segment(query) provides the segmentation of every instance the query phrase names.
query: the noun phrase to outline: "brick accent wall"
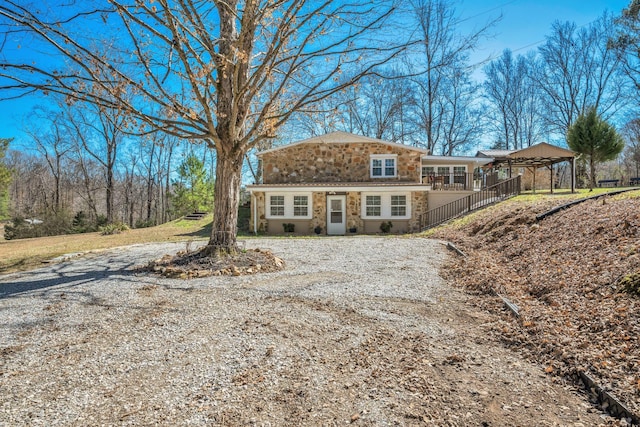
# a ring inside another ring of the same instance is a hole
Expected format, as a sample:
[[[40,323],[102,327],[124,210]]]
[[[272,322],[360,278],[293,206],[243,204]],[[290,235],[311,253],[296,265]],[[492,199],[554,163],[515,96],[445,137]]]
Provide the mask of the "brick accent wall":
[[[382,182],[386,181],[401,182],[420,182],[422,152],[411,149],[378,143],[366,142],[340,143],[304,143],[262,154],[263,184],[353,182]],[[391,178],[370,178],[370,159],[373,154],[383,155],[388,154],[397,154],[397,177]]]

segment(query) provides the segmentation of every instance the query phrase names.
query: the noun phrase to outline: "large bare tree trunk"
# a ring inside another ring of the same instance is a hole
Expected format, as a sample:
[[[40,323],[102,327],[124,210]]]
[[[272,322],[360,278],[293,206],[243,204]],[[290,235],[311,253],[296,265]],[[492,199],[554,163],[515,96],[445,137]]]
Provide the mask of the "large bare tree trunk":
[[[217,157],[216,178],[214,190],[215,197],[214,204],[214,214],[212,232],[206,251],[211,254],[218,252],[233,252],[237,250],[237,224],[242,168],[244,153],[240,152],[227,153],[219,149],[217,152]]]
[[[14,1],[0,3],[0,29],[33,36],[43,53],[55,56],[57,60],[33,64],[21,55],[6,57],[5,52],[19,51],[19,42],[7,42],[0,60],[0,98],[18,95],[33,90],[64,95],[66,100],[86,102],[96,107],[95,116],[115,125],[104,129],[108,135],[124,130],[144,134],[159,132],[192,142],[205,142],[217,151],[217,178],[215,186],[214,227],[208,248],[230,251],[236,248],[236,224],[242,161],[245,154],[259,143],[276,137],[280,128],[297,112],[302,112],[356,83],[365,76],[379,73],[381,67],[395,63],[408,46],[419,42],[412,37],[394,42],[387,35],[396,22],[391,18],[398,9],[396,3],[383,0],[353,2],[297,0],[281,1],[252,0],[149,2],[109,0],[104,8],[96,9],[92,2],[74,2],[54,1],[54,7],[33,11]],[[113,42],[101,43],[77,31],[86,21],[96,33],[123,35]],[[69,70],[61,70],[62,62],[69,62]],[[93,156],[103,165],[103,158]],[[75,18],[59,21],[68,15]]]

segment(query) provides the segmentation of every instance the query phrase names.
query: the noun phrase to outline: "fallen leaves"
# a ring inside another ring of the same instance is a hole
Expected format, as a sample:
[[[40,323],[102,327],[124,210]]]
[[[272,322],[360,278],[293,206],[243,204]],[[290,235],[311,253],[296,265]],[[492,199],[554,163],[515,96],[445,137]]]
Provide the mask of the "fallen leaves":
[[[464,260],[457,259],[446,266],[443,276],[474,293],[488,295],[477,300],[479,304],[492,311],[503,311],[503,306],[494,294],[504,295],[520,307],[521,319],[495,325],[494,330],[507,345],[513,346],[545,366],[545,372],[558,375],[574,375],[581,370],[587,370],[602,386],[610,388],[636,413],[640,413],[640,389],[637,380],[622,382],[620,378],[640,378],[640,258],[637,251],[640,246],[640,194],[630,197],[608,199],[605,205],[600,199],[579,204],[535,223],[535,216],[559,204],[558,200],[548,198],[533,202],[507,202],[490,208],[478,214],[462,228],[443,228],[435,237],[451,241],[468,255]]]

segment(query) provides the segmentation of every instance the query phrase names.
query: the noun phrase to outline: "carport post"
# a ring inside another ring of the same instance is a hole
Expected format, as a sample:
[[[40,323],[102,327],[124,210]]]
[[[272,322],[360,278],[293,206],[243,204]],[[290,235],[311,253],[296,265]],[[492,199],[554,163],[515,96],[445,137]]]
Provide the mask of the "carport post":
[[[572,172],[571,177],[571,192],[574,193],[576,192],[575,185],[576,178],[576,174],[575,157],[572,157],[570,161],[571,163],[571,168]]]

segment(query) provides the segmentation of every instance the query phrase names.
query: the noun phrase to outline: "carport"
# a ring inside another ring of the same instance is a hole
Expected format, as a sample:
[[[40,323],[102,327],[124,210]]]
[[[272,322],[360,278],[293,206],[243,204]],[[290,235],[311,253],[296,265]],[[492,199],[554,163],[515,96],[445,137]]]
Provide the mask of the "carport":
[[[575,170],[575,159],[576,153],[570,150],[555,146],[545,142],[542,142],[520,150],[486,150],[478,151],[476,157],[489,157],[495,159],[488,166],[494,169],[509,167],[509,175],[511,178],[512,172],[512,168],[525,168],[533,171],[533,187],[535,193],[535,171],[543,166],[549,169],[551,178],[550,183],[550,192],[553,193],[554,185],[554,180],[553,165],[564,162],[568,162],[571,166],[571,193],[575,192],[576,173]]]

